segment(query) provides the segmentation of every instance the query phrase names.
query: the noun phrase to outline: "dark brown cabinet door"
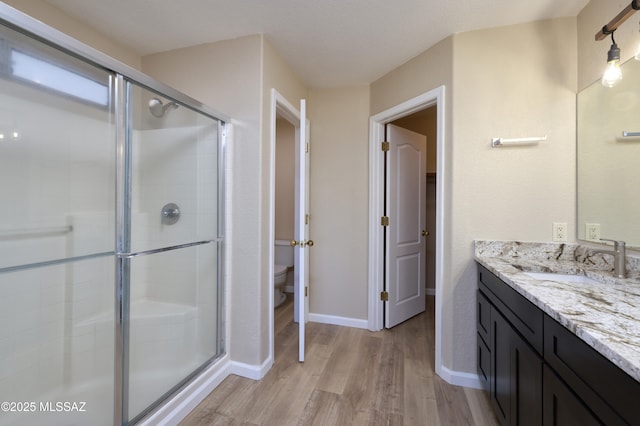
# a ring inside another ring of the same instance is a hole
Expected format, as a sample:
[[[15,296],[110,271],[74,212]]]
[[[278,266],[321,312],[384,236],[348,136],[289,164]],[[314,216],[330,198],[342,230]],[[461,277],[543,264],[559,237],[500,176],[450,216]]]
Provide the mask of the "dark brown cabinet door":
[[[511,416],[511,402],[510,404],[511,384],[510,353],[510,336],[512,332],[509,324],[506,320],[497,310],[492,307],[491,314],[491,322],[492,328],[491,332],[492,342],[491,375],[492,373],[491,388],[491,399],[497,416],[503,425],[509,425]]]
[[[604,425],[597,418],[582,402],[557,376],[550,368],[544,367],[544,392],[543,415],[544,425],[555,426],[591,426]]]
[[[511,400],[512,405],[511,414],[511,425],[525,426],[530,425],[542,425],[542,374],[543,363],[541,357],[513,330],[511,338],[511,387],[512,391]]]
[[[522,338],[511,326],[509,322],[495,308],[491,310],[492,338],[492,357],[491,370],[492,376],[491,399],[498,417],[503,425],[521,426],[542,424],[542,358]]]

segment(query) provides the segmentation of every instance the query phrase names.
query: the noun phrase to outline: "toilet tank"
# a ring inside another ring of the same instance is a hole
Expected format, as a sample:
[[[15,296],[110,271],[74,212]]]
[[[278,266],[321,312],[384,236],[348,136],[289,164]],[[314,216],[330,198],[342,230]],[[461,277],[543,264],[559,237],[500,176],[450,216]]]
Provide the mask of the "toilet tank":
[[[287,266],[288,267],[294,267],[294,252],[289,240],[275,240],[274,251],[274,264]]]

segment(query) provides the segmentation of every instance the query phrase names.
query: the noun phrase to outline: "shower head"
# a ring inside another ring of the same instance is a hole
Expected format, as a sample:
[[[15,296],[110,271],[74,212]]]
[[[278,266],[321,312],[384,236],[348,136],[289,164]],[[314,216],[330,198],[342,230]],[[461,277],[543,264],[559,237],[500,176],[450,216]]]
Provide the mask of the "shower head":
[[[160,99],[156,98],[149,99],[149,109],[152,115],[158,118],[163,117],[166,112],[169,108],[177,109],[179,105],[175,102],[170,102],[165,105],[163,103]]]

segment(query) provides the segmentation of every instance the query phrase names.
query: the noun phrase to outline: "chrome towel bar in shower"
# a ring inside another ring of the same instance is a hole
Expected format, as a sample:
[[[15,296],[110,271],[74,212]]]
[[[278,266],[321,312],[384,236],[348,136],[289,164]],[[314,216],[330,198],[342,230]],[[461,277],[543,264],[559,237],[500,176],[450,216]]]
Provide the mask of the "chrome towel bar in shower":
[[[72,226],[61,226],[59,227],[50,227],[30,228],[20,229],[0,230],[0,238],[23,237],[30,237],[42,235],[55,234],[61,234],[68,233],[72,232],[73,228]]]

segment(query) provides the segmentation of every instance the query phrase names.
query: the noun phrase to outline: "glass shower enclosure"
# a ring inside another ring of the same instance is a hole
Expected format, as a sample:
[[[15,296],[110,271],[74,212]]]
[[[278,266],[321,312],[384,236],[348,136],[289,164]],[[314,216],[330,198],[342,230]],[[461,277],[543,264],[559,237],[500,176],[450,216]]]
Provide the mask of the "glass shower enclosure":
[[[0,402],[0,425],[114,425],[136,423],[224,353],[222,326],[223,171],[225,119],[190,98],[85,47],[39,23],[3,6],[0,10],[0,146]]]

